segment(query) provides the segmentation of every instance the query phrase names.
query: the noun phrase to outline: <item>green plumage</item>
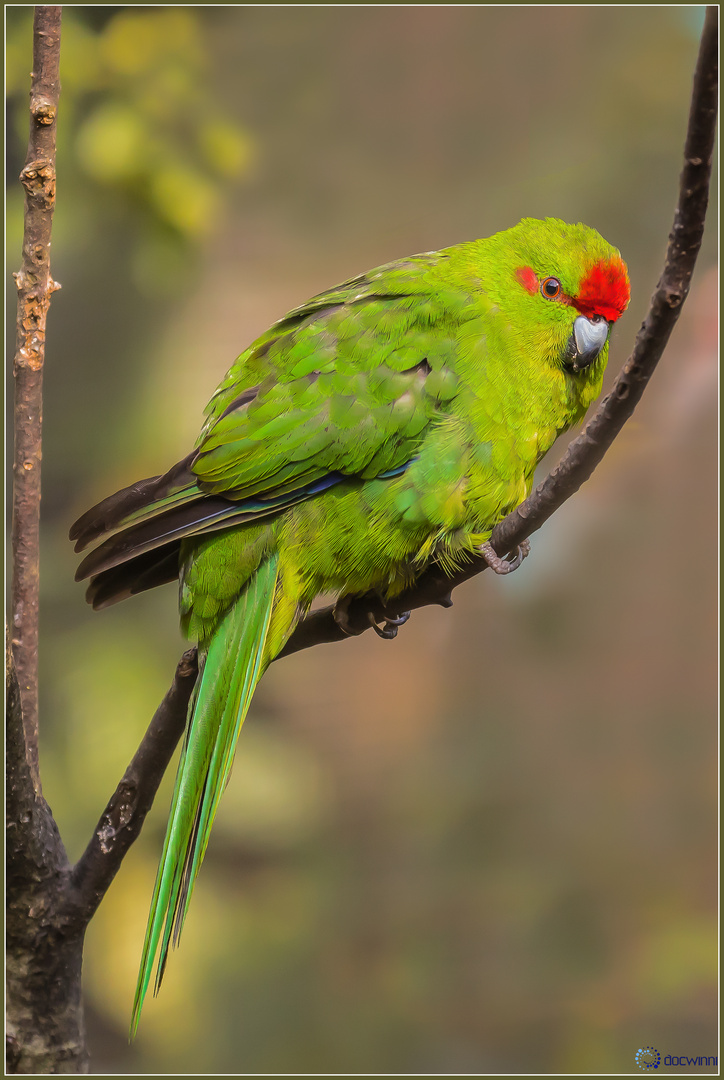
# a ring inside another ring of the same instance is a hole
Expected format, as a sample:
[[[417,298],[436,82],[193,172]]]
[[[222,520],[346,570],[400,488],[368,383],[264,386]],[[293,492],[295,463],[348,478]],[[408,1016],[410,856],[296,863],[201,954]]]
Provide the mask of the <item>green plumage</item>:
[[[239,732],[258,681],[270,659],[266,646],[277,581],[279,557],[275,551],[264,559],[232,606],[227,609],[208,645],[199,649],[199,676],[191,705],[193,723],[187,726],[179,764],[164,848],[151,906],[153,916],[149,923],[133,1010],[134,1033],[151,974],[152,964],[161,940],[162,961],[157,972],[156,990],[160,985],[171,939],[178,940],[221,794],[229,776]]]
[[[608,327],[626,306],[629,285],[618,252],[587,226],[528,220],[496,236],[383,266],[314,298],[289,313],[243,352],[212,397],[196,450],[166,474],[136,484],[89,511],[71,530],[78,547],[110,534],[83,562],[78,577],[92,576],[89,598],[99,607],[179,575],[182,628],[198,644],[202,666],[191,709],[150,916],[133,1013],[135,1029],[158,950],[157,989],[171,942],[178,939],[220,796],[255,685],[318,593],[357,594],[373,589],[386,598],[400,591],[433,560],[454,567],[487,540],[493,527],[529,493],[536,464],[558,436],[579,419],[599,392],[608,350]],[[570,360],[580,326],[597,343],[579,364]],[[561,291],[552,300],[543,288],[553,279]]]

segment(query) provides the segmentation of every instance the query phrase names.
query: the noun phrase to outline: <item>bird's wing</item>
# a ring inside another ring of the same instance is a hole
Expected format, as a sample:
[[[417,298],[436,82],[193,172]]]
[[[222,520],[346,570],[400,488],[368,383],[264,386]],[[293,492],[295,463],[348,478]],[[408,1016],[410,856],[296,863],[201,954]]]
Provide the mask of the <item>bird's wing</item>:
[[[107,572],[133,559],[153,585],[156,564],[147,553],[162,550],[166,575],[170,574],[169,547],[183,538],[267,516],[352,477],[362,480],[398,475],[415,456],[430,425],[445,411],[458,390],[455,369],[456,329],[464,315],[466,297],[421,289],[419,268],[412,274],[413,259],[348,282],[292,311],[251,346],[235,364],[212,399],[197,450],[163,476],[138,483],[91,509],[70,530],[78,550],[109,532],[114,534],[86,557],[79,568],[78,579]]]

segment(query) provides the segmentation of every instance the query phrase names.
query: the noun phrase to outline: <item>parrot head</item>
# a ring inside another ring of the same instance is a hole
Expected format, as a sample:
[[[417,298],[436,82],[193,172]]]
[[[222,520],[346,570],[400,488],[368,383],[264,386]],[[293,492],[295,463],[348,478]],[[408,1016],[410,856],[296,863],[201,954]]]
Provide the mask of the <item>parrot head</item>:
[[[555,219],[524,219],[516,226],[499,234],[500,248],[496,262],[496,290],[516,332],[570,374],[583,372],[604,355],[611,327],[626,309],[631,294],[627,269],[619,253],[593,229],[582,224],[570,225]]]

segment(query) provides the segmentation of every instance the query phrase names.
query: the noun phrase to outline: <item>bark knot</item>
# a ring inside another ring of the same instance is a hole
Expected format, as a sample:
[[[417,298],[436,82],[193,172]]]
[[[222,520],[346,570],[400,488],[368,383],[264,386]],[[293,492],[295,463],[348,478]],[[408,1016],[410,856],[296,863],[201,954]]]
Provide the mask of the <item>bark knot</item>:
[[[55,103],[46,98],[38,97],[31,104],[31,112],[37,123],[44,125],[51,125],[57,116],[57,107]]]

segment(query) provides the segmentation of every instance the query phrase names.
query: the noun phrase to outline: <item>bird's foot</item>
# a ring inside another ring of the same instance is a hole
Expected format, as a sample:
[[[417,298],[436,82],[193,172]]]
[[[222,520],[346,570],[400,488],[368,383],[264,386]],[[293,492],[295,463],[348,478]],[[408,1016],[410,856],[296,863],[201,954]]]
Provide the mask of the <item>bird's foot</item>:
[[[381,638],[387,640],[391,640],[396,637],[400,626],[405,624],[409,620],[411,611],[406,611],[395,617],[386,617],[384,622],[381,627],[376,621],[372,612],[368,612],[368,619],[375,633]]]
[[[361,599],[352,595],[346,595],[338,599],[333,610],[333,616],[337,624],[344,633],[350,636],[356,636],[363,632],[366,627],[357,621],[352,622],[349,615],[349,608],[352,601]],[[388,640],[395,639],[399,627],[407,622],[410,617],[410,612],[404,612],[394,618],[385,616],[384,621],[380,626],[377,621],[372,610],[368,610],[366,614],[368,622],[379,637]],[[374,598],[374,594],[368,594],[370,601]]]
[[[518,546],[514,555],[510,559],[510,553],[504,557],[500,557],[495,551],[489,541],[481,546],[480,551],[489,567],[494,570],[496,574],[503,575],[510,573],[518,568],[530,552],[530,543],[529,539],[524,539]]]
[[[363,632],[364,627],[359,627],[353,626],[349,616],[349,608],[350,604],[355,597],[350,594],[339,597],[336,602],[332,613],[335,621],[346,636],[356,636]]]

